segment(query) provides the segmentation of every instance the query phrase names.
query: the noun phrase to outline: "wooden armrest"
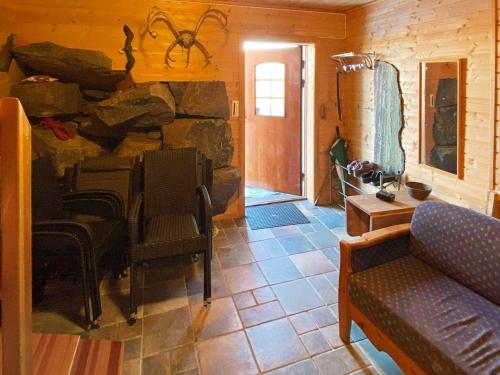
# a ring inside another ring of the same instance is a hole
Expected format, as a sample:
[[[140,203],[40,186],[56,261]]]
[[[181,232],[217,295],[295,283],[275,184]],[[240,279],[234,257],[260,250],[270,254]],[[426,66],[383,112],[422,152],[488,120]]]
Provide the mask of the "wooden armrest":
[[[361,238],[353,240],[341,240],[340,243],[341,252],[347,253],[357,249],[364,248],[376,245],[389,240],[408,235],[410,232],[410,227],[411,223],[406,223],[397,225],[384,228],[366,233],[361,236]]]

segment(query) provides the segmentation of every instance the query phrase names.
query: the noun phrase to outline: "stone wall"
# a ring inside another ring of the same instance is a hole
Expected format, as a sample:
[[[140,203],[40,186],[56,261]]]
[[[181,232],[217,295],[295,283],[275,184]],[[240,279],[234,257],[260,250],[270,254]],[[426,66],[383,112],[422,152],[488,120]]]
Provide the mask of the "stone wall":
[[[228,101],[225,83],[220,81],[186,82],[153,82],[137,83],[129,82],[125,71],[113,71],[107,57],[102,52],[67,48],[47,42],[13,48],[12,55],[27,77],[41,75],[49,76],[43,81],[23,81],[11,87],[11,95],[19,98],[33,126],[33,157],[49,156],[60,175],[64,174],[64,170],[85,157],[112,155],[117,156],[141,156],[145,150],[160,149],[164,147],[195,147],[215,162],[213,198],[215,214],[223,213],[227,209],[228,203],[238,190],[240,178],[239,169],[231,166],[233,151],[233,139],[228,121]],[[44,118],[54,118],[64,130],[75,135],[66,140],[58,139],[55,132],[40,124]]]

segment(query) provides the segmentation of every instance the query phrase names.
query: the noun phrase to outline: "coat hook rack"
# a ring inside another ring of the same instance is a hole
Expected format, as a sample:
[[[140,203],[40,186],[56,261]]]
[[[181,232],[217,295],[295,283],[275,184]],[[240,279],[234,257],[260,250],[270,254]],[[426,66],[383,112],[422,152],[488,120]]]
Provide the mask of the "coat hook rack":
[[[373,70],[375,65],[376,56],[376,52],[365,53],[347,52],[349,53],[338,54],[332,55],[329,57],[339,64],[338,69],[339,72],[346,73],[353,72],[365,69]]]

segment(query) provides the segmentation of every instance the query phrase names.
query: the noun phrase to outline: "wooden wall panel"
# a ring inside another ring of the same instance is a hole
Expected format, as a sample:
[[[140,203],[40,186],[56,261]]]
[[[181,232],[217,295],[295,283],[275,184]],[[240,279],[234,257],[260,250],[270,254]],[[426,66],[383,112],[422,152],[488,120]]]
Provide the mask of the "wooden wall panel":
[[[500,34],[500,26],[499,22],[500,16],[500,0],[492,0],[492,7],[494,10],[492,20],[493,26],[492,31],[493,37],[492,46],[495,57],[492,61],[495,67],[494,82],[494,90],[491,94],[494,96],[495,102],[493,108],[494,112],[494,124],[496,128],[495,131],[491,132],[491,136],[494,137],[495,150],[494,154],[495,158],[494,163],[494,185],[496,191],[500,191],[500,105],[499,101],[500,95],[500,49],[500,42],[499,38]]]
[[[316,44],[316,89],[315,108],[325,104],[332,112],[335,107],[332,94],[334,90],[334,64],[328,59],[328,55],[337,51],[345,36],[345,15],[341,14],[258,8],[228,5],[216,5],[228,14],[228,34],[227,38],[214,23],[207,22],[199,34],[199,38],[213,56],[212,64],[202,69],[202,56],[194,51],[190,68],[184,68],[184,54],[177,48],[173,56],[179,60],[176,69],[167,69],[164,64],[164,51],[172,40],[172,36],[165,25],[158,24],[159,36],[156,41],[146,34],[146,17],[151,6],[156,5],[171,14],[179,29],[192,29],[200,16],[210,5],[201,3],[183,1],[121,0],[108,2],[97,0],[19,0],[0,3],[0,37],[14,32],[16,45],[48,40],[70,47],[101,50],[111,57],[115,68],[124,68],[125,57],[117,52],[123,44],[122,26],[127,23],[137,35],[133,44],[139,49],[136,53],[136,64],[132,72],[133,79],[138,82],[154,80],[224,80],[227,85],[229,100],[240,100],[242,114],[244,98],[242,89],[243,63],[242,44],[244,40],[276,40]],[[230,119],[235,143],[233,165],[240,166],[243,174],[242,141],[243,117]],[[333,142],[330,122],[316,117],[316,136],[322,152],[322,145]],[[243,213],[242,198],[243,189],[240,189],[239,197],[228,209],[227,216],[238,216]],[[314,196],[319,190],[318,181],[323,179],[321,175],[324,163],[324,151],[319,157],[319,169],[314,174]]]
[[[483,211],[487,208],[489,186],[491,113],[490,88],[491,46],[490,40],[491,22],[491,0],[445,0],[438,2],[431,0],[381,0],[347,12],[347,45],[349,50],[368,52],[375,51],[381,59],[395,65],[400,72],[400,81],[403,94],[405,128],[403,134],[403,145],[406,152],[406,171],[409,179],[429,182],[436,193],[450,202]],[[467,58],[466,78],[465,163],[464,180],[458,180],[420,165],[418,158],[419,136],[419,81],[418,66],[420,59]],[[343,88],[345,124],[351,142],[350,157],[372,159],[373,153],[374,120],[373,115],[373,72],[362,72],[349,75]]]

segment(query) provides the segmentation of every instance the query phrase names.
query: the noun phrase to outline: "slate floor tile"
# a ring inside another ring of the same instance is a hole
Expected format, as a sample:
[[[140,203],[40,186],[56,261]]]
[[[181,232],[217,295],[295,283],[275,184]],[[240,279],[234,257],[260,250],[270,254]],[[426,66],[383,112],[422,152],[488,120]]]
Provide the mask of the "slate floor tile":
[[[339,272],[337,271],[333,271],[325,274],[328,280],[333,286],[338,287],[339,283]]]
[[[230,334],[203,341],[196,344],[198,353],[201,372],[204,375],[218,375],[227,374],[254,375],[259,373],[253,357],[244,332],[239,331]]]
[[[266,322],[281,318],[285,316],[285,313],[280,305],[277,301],[267,303],[263,304],[257,306],[242,310],[240,310],[240,316],[244,326],[246,327],[250,327]]]
[[[301,253],[310,251],[315,250],[314,246],[307,238],[304,234],[297,234],[299,235],[294,235],[283,237],[278,238],[278,240],[283,247],[289,255]]]
[[[341,339],[340,337],[339,330],[339,326],[338,324],[334,324],[321,328],[320,329],[320,330],[323,335],[329,343],[333,348],[338,348],[345,345]]]
[[[305,279],[301,279],[282,284],[274,285],[272,288],[282,306],[288,315],[290,315],[322,306],[324,303],[311,286]]]
[[[328,326],[337,323],[337,318],[327,306],[323,306],[316,309],[310,310],[309,312],[315,322],[320,328]]]
[[[339,269],[340,263],[340,254],[338,248],[334,247],[326,247],[328,248],[321,249],[321,250],[328,259]]]
[[[251,230],[248,226],[247,228],[242,228],[241,227],[240,232],[246,242],[250,242],[248,243],[274,238],[274,235],[270,229]]]
[[[310,251],[305,253],[291,255],[290,258],[301,272],[305,276],[310,276],[324,273],[329,272],[336,270],[336,268],[322,252],[318,250],[314,251]]]
[[[161,282],[154,284],[148,284],[143,293],[143,315],[152,315],[180,308],[188,304],[187,291],[184,278],[180,279],[174,279]]]
[[[179,309],[169,311],[165,313],[147,316],[143,320],[143,355],[148,356],[158,352],[166,350],[193,342],[193,334],[189,310],[186,306]]]
[[[222,268],[229,268],[254,262],[253,256],[247,244],[240,244],[216,250],[216,253],[219,260]]]
[[[369,366],[369,363],[360,350],[354,346],[348,345],[350,346],[345,346],[338,349],[321,354],[313,359],[316,366],[322,373],[332,375],[344,375]]]
[[[287,255],[287,254],[277,239],[273,238],[265,240],[249,243],[249,246],[253,254],[254,258],[258,261],[260,261],[272,258],[279,257]]]
[[[267,282],[259,267],[254,263],[246,265],[225,269],[223,272],[231,293],[238,293],[257,288],[262,287],[267,285]]]
[[[307,358],[308,354],[305,348],[287,319],[280,319],[250,328],[246,330],[260,369],[264,372]]]
[[[303,312],[295,315],[289,316],[289,319],[297,333],[302,334],[314,330],[318,328],[316,323],[309,312]]]
[[[253,290],[253,294],[258,304],[261,304],[266,303],[272,301],[276,299],[276,297],[274,293],[270,287],[264,287],[257,289]]]
[[[143,358],[142,365],[142,374],[160,374],[171,375],[170,362],[170,357],[168,352],[162,352],[154,355]]]
[[[320,217],[319,219],[324,225],[330,229],[337,228],[341,228],[346,226],[345,218],[341,216],[334,213],[330,213],[328,214]]]
[[[233,294],[233,299],[236,306],[238,310],[250,307],[255,306],[257,303],[252,292],[248,291],[246,292],[241,293],[234,295]]]
[[[213,300],[210,308],[208,309],[204,307],[202,303],[195,304],[191,306],[191,313],[195,338],[199,341],[232,332],[242,329],[242,325],[235,306],[231,297],[225,297],[225,298]]]
[[[314,232],[306,233],[306,235],[310,241],[314,244],[317,249],[321,249],[330,247],[337,246],[339,241],[338,238],[329,231],[318,231]]]
[[[291,260],[287,257],[280,257],[278,258],[274,258],[259,262],[258,264],[269,284],[275,284],[297,279],[302,277],[302,275]]]
[[[332,286],[328,280],[325,275],[318,275],[307,278],[312,285],[315,290],[324,302],[326,304],[332,304],[338,302],[338,290]]]
[[[319,371],[314,365],[314,363],[310,360],[306,360],[299,362],[267,373],[265,375],[320,375]]]
[[[314,356],[332,349],[331,348],[330,345],[320,331],[316,330],[304,334],[300,336],[300,337],[310,356]]]
[[[180,373],[184,374],[187,370],[188,371],[198,368],[197,358],[194,345],[190,344],[169,351],[170,363],[172,375],[180,374]]]
[[[299,234],[302,232],[294,225],[290,226],[285,226],[272,228],[271,230],[275,237],[289,236],[292,235]]]

